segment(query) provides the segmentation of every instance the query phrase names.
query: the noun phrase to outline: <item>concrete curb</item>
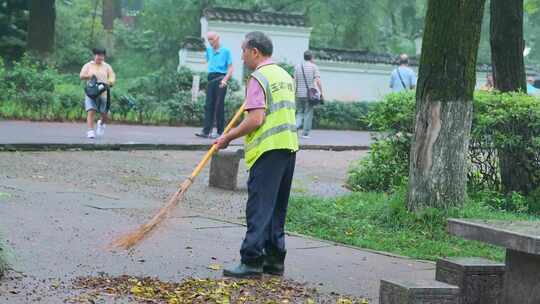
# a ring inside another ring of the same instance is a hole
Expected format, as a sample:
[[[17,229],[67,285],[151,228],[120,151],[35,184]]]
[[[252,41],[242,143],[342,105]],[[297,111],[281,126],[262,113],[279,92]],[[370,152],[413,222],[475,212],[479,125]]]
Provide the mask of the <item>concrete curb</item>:
[[[190,151],[207,151],[212,146],[209,144],[161,144],[139,143],[96,143],[11,143],[0,144],[0,152],[28,152],[51,151],[119,151],[142,150],[167,150]],[[306,150],[344,151],[362,151],[369,150],[369,146],[363,146],[345,145],[341,146],[329,145],[318,145],[302,144],[299,149]],[[236,147],[241,145],[232,145]]]

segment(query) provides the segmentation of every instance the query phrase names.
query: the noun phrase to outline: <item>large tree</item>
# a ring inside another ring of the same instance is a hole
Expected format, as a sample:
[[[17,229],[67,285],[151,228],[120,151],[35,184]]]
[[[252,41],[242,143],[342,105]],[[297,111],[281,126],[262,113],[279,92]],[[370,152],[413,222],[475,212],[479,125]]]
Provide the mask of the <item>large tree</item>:
[[[523,28],[523,15],[524,11],[523,0],[491,0],[490,13],[491,11],[490,34],[490,39],[492,58],[493,75],[496,88],[502,92],[519,91],[526,91],[524,62],[523,51],[524,51]]]
[[[523,23],[524,5],[523,0],[491,0],[491,4],[490,8],[491,14],[490,37],[493,73],[495,88],[501,92],[526,91],[525,72],[523,52],[525,47],[523,36]],[[518,191],[526,194],[531,191],[534,184],[531,179],[532,177],[527,167],[529,157],[535,157],[530,155],[525,151],[517,150],[510,147],[506,148],[499,149],[501,177],[504,192]]]
[[[118,6],[121,4],[119,0],[102,0],[102,24],[105,31],[103,39],[103,43],[108,52],[109,55],[113,55],[115,51],[115,41],[113,32],[115,19],[121,17],[121,12],[119,12]]]
[[[415,131],[411,149],[408,198],[408,210],[415,211],[426,207],[445,208],[461,204],[466,198],[467,164],[467,155],[472,117],[472,108],[473,92],[476,80],[476,62],[485,0],[429,0],[426,17],[418,84],[416,95],[416,114]]]
[[[28,33],[27,48],[32,51],[42,54],[52,53],[54,49],[55,31],[55,21],[56,17],[55,4],[55,0],[30,0],[30,8],[28,28]]]
[[[122,17],[122,2],[119,0],[102,0],[102,25],[105,30],[114,30],[114,21],[117,19]]]
[[[7,0],[0,0],[0,56],[9,60],[18,59],[23,54],[26,47],[26,42],[28,15],[27,13],[28,9],[28,0],[13,1]]]

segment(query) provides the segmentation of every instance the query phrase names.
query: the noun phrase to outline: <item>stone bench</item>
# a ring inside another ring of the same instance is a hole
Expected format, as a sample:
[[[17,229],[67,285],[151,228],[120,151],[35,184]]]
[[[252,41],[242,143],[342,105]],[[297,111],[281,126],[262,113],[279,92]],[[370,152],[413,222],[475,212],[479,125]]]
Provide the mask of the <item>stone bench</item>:
[[[379,303],[382,304],[460,304],[460,292],[459,287],[440,282],[433,280],[420,280],[414,281],[392,280],[381,280],[380,288]]]
[[[244,150],[240,147],[229,147],[215,153],[211,159],[209,179],[209,186],[229,190],[237,190],[237,179],[240,160],[244,157]]]
[[[445,283],[458,286],[461,292],[461,304],[502,304],[502,298],[505,268],[505,264],[481,258],[448,258],[438,260],[436,266],[436,280]]]
[[[502,300],[503,304],[535,304],[540,303],[540,290],[539,286],[540,278],[540,221],[515,221],[493,220],[467,219],[448,219],[448,231],[450,234],[463,237],[467,239],[478,241],[506,248],[504,284]]]

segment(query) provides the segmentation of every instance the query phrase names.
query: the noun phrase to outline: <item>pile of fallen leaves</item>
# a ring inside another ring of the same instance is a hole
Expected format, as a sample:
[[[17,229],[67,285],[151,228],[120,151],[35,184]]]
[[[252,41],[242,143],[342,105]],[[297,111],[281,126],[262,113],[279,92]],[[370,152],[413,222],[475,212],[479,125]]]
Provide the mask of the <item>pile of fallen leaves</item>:
[[[155,278],[146,277],[142,278],[124,275],[117,277],[113,277],[103,274],[97,277],[81,277],[73,281],[75,287],[92,291],[92,297],[103,295],[115,297],[128,297],[138,303],[163,303],[172,304],[213,303],[218,304],[241,303],[256,303],[273,304],[300,303],[304,304],[325,303],[348,304],[358,303],[367,304],[368,300],[343,297],[336,294],[322,295],[317,290],[293,281],[276,278],[265,278],[257,280],[213,279],[204,279],[190,278],[178,283],[161,281]],[[79,301],[85,298],[87,303],[92,303],[89,297],[78,297]],[[77,302],[72,298],[72,303]]]

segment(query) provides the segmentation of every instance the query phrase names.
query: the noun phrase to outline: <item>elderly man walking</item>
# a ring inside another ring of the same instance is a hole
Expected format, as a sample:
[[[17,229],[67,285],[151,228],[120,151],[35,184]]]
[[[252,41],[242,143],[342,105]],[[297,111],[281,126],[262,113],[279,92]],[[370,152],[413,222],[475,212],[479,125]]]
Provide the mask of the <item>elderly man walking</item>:
[[[409,57],[405,54],[401,54],[398,60],[399,67],[393,70],[391,76],[390,87],[393,92],[398,92],[406,90],[411,90],[416,87],[417,79],[415,72],[410,68],[408,67],[409,63]]]
[[[210,45],[206,50],[206,59],[208,66],[208,82],[205,109],[204,125],[201,132],[194,135],[205,138],[213,137],[211,133],[215,120],[217,129],[217,137],[222,134],[225,126],[224,111],[224,102],[227,89],[227,84],[233,73],[232,55],[229,49],[221,45],[220,38],[216,32],[207,32],[207,39]]]
[[[254,70],[248,80],[245,102],[246,117],[238,126],[214,141],[218,148],[225,148],[233,140],[245,135],[245,161],[249,169],[248,196],[246,211],[247,231],[240,250],[241,261],[238,266],[224,270],[223,275],[234,277],[257,277],[264,273],[282,275],[284,271],[285,250],[285,220],[295,165],[295,159],[298,148],[298,140],[295,123],[294,82],[290,75],[271,60],[273,45],[269,37],[259,31],[246,34],[242,47],[242,58],[247,67]]]

